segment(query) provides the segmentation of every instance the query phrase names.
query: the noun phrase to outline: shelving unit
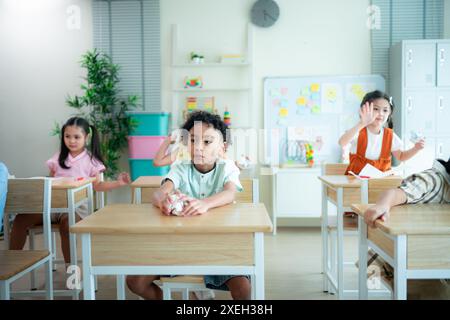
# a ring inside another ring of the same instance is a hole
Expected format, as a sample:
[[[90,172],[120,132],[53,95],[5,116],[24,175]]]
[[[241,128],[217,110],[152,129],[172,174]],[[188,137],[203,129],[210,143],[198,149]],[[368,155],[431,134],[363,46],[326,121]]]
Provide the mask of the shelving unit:
[[[172,24],[171,70],[171,79],[172,129],[178,128],[183,122],[182,115],[182,111],[185,107],[185,100],[187,96],[196,97],[200,97],[213,94],[215,99],[215,106],[218,110],[219,115],[222,116],[226,106],[232,115],[232,124],[231,128],[255,127],[254,118],[250,116],[254,113],[253,98],[254,94],[253,75],[253,33],[252,26],[248,23],[246,33],[246,47],[241,51],[246,61],[241,63],[225,63],[210,61],[200,64],[187,63],[189,51],[183,52],[179,52],[179,39],[178,26]],[[203,88],[183,88],[183,80],[185,76],[193,77],[202,76],[204,83]],[[180,61],[180,55],[186,56],[186,61]],[[234,81],[240,83],[240,86],[235,83],[229,83]],[[203,48],[194,48],[199,51]],[[210,75],[204,77],[207,72]],[[193,47],[190,51],[194,51]]]

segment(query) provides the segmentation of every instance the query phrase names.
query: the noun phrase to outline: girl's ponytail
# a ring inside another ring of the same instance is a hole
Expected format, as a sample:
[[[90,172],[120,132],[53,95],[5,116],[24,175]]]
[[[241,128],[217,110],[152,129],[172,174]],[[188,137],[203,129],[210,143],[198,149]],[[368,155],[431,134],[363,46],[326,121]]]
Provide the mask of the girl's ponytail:
[[[104,164],[103,157],[102,157],[100,141],[98,132],[97,130],[93,125],[89,125],[90,141],[90,150],[91,156],[95,158],[99,161]]]

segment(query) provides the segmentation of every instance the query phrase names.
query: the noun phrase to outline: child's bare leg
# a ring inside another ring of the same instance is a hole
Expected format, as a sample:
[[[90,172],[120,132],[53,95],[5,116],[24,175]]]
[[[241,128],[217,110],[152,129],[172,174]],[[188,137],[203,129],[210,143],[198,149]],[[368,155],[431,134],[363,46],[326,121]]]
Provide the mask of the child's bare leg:
[[[65,214],[61,216],[59,223],[59,231],[61,239],[61,247],[63,255],[66,265],[70,263],[70,251],[69,230],[69,223],[68,214]],[[81,219],[76,213],[75,215],[75,221],[77,222],[81,220]]]
[[[144,276],[139,275],[135,276],[126,276],[126,280],[128,288],[134,293],[138,295],[147,300],[162,300],[163,296],[162,291],[158,286],[153,283],[153,281],[159,279],[161,276]]]
[[[251,285],[249,279],[243,276],[238,276],[230,279],[226,282],[226,284],[230,291],[231,295],[234,300],[250,300],[251,298]]]
[[[381,194],[376,204],[365,211],[364,216],[366,224],[372,227],[375,227],[375,221],[380,218],[384,220],[384,221],[388,218],[390,209],[394,206],[400,205],[405,203],[407,199],[404,191],[399,188],[391,189],[386,191]]]
[[[15,218],[13,224],[10,236],[10,250],[22,250],[25,244],[27,236],[28,229],[33,226],[43,224],[43,218],[42,214],[18,214]]]

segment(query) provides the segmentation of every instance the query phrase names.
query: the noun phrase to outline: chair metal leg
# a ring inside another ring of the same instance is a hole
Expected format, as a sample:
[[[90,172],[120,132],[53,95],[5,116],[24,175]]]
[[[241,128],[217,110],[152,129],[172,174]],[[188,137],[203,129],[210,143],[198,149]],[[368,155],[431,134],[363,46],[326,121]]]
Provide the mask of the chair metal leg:
[[[187,288],[183,288],[182,291],[182,300],[189,300],[189,289]]]
[[[33,290],[37,290],[37,285],[36,272],[34,268],[30,273],[30,289]],[[35,241],[34,243],[35,237],[35,233],[33,230],[29,230],[29,250],[35,250]]]
[[[171,300],[171,288],[170,288],[166,285],[165,284],[162,286],[163,292],[163,300]]]

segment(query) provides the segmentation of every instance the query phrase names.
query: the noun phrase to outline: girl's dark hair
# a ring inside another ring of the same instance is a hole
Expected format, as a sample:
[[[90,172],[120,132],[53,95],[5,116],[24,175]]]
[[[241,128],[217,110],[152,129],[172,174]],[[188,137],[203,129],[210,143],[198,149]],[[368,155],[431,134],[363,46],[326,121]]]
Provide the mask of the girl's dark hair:
[[[224,142],[228,142],[227,133],[227,127],[220,117],[219,115],[212,114],[208,112],[202,111],[194,111],[189,117],[182,127],[182,129],[189,131],[194,127],[195,122],[201,122],[213,127],[214,129],[219,130],[222,135]]]
[[[389,116],[387,120],[388,126],[388,127],[392,129],[393,127],[393,122],[392,117],[394,110],[395,105],[394,104],[392,97],[391,97],[382,91],[376,90],[366,94],[363,99],[360,106],[361,108],[365,103],[369,102],[370,103],[378,99],[385,99],[389,104],[391,108],[391,111]]]
[[[86,136],[91,132],[90,152],[91,160],[93,157],[102,163],[104,163],[101,153],[99,136],[97,131],[95,127],[89,124],[88,121],[83,118],[79,117],[72,117],[64,124],[61,130],[61,141],[60,152],[58,160],[60,166],[65,169],[69,169],[65,162],[69,154],[69,149],[65,144],[64,139],[65,129],[69,126],[75,126],[80,127],[84,132]]]

